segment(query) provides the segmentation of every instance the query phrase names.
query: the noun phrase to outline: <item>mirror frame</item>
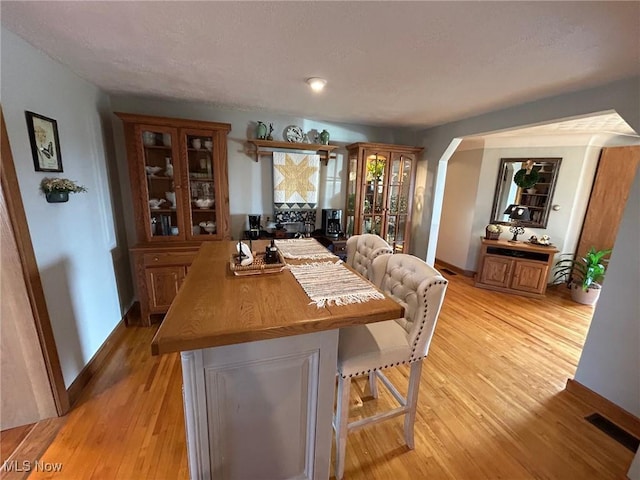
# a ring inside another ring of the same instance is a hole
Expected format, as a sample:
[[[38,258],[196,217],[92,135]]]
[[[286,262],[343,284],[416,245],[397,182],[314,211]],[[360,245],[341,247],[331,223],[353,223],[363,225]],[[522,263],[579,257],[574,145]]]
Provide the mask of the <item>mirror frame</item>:
[[[542,207],[542,215],[540,219],[535,221],[518,222],[524,227],[545,229],[547,227],[549,214],[557,181],[558,174],[562,158],[557,157],[545,158],[502,158],[497,177],[492,209],[490,223],[504,225],[511,225],[511,222],[500,220],[506,207],[501,208],[497,205],[502,195],[502,189],[503,185],[509,185],[503,177],[507,164],[516,163],[521,163],[533,160],[534,164],[551,164],[553,168],[549,182],[543,182],[549,184],[546,193],[546,202]],[[521,204],[519,199],[523,192],[520,186],[516,195],[517,203]],[[513,178],[509,181],[513,183]]]

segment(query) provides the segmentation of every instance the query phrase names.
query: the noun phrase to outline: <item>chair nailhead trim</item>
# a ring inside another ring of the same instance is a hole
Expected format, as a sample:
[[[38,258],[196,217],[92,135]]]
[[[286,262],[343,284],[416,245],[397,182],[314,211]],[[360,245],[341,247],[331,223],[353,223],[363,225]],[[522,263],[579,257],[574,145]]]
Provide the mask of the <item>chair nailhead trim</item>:
[[[357,372],[352,374],[346,375],[341,374],[340,376],[345,379],[348,378],[356,377],[362,375],[368,374],[375,371],[404,364],[411,363],[415,361],[410,359],[409,361],[405,361],[397,362],[396,363],[374,368],[366,371]]]
[[[374,372],[378,370],[409,363],[413,363],[424,359],[428,356],[425,353],[425,355],[415,358],[410,358],[409,361],[403,361],[381,367],[375,367],[375,368],[347,375],[341,375],[342,379],[350,378]],[[419,343],[420,336],[424,327],[424,323],[420,327],[412,348],[411,357],[413,356],[417,348],[417,344]],[[441,280],[435,282],[427,287],[427,290],[430,286],[437,285],[448,285],[448,280]],[[426,320],[428,312],[428,305],[425,301],[425,311],[422,317]],[[427,292],[426,289],[422,297],[426,300],[427,298]],[[389,273],[385,271],[385,275],[390,277]]]

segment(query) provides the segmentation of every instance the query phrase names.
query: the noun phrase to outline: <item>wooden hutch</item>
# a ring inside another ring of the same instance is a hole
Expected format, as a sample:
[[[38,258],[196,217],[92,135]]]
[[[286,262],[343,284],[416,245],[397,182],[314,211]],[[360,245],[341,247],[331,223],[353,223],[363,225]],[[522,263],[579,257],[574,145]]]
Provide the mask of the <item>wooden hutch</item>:
[[[138,298],[140,302],[142,323],[148,326],[152,324],[152,315],[166,313],[202,243],[206,241],[230,239],[230,226],[227,153],[227,135],[231,128],[230,124],[138,115],[118,112],[117,116],[123,121],[136,227],[137,243],[130,249],[134,263]]]

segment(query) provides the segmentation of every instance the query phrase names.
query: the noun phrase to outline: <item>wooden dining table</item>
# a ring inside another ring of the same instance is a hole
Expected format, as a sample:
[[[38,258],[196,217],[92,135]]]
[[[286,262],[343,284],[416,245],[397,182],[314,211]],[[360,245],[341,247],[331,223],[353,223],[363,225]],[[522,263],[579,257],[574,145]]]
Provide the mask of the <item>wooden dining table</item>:
[[[232,256],[236,253],[236,242],[224,241],[203,244],[151,345],[152,354],[181,353],[183,376],[183,394],[190,475],[191,479],[329,479],[332,423],[339,328],[397,318],[403,316],[403,308],[389,297],[341,306],[329,304],[320,308],[311,301],[292,273],[286,268],[276,272],[237,276],[231,269]],[[256,252],[264,251],[268,241],[255,241],[252,246]],[[286,260],[292,264],[308,263],[312,260]]]

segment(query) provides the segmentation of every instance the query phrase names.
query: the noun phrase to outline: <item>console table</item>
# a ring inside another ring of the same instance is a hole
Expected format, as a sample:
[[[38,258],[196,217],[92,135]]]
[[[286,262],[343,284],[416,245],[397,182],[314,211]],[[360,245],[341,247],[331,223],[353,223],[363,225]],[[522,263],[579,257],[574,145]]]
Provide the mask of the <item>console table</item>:
[[[552,267],[554,256],[559,251],[554,247],[537,245],[524,242],[511,242],[504,240],[490,240],[482,238],[482,243],[475,283],[477,287],[534,297],[541,297],[545,295],[549,271]]]

